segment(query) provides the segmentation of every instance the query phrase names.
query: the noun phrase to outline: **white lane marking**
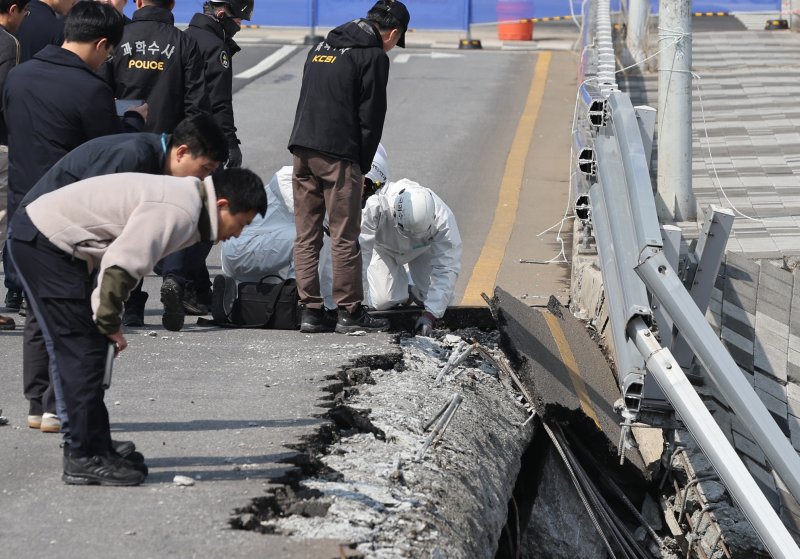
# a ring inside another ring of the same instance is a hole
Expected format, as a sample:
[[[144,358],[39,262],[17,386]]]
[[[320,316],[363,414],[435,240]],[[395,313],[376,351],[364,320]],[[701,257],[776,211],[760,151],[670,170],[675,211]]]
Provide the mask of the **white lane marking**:
[[[459,54],[455,54],[436,52],[432,52],[427,54],[418,54],[402,53],[395,56],[392,63],[398,64],[402,64],[408,62],[412,56],[436,59],[455,58],[459,58],[464,55]]]
[[[236,78],[249,79],[257,76],[268,71],[290,55],[299,47],[295,46],[285,45],[278,50],[254,66],[233,76]]]

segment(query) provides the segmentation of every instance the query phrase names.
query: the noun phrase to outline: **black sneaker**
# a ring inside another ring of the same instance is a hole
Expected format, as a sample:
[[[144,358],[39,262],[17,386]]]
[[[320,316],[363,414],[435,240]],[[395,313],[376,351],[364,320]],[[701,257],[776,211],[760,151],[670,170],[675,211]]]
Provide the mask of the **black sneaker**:
[[[22,305],[23,301],[23,295],[22,291],[8,290],[6,294],[4,303],[7,310],[17,312],[19,311]]]
[[[145,459],[143,455],[136,451],[134,451],[123,457],[112,451],[111,456],[118,458],[126,462],[134,469],[147,476],[149,472],[149,470],[145,463]]]
[[[387,331],[389,328],[389,321],[385,319],[374,318],[368,314],[364,306],[359,306],[357,312],[351,313],[343,309],[338,309],[338,319],[334,330],[339,333],[349,333],[358,331],[375,332]]]
[[[215,277],[213,282],[211,312],[214,321],[218,324],[225,324],[229,322],[237,293],[236,281],[232,278],[221,274]]]
[[[65,453],[63,459],[63,471],[62,480],[67,484],[78,485],[129,486],[138,485],[143,482],[146,476],[135,468],[129,461],[112,452],[104,456],[75,457]]]
[[[19,308],[18,313],[21,316],[25,317],[27,314],[28,307],[28,303],[27,299],[23,298]]]
[[[133,295],[125,302],[122,320],[123,326],[130,327],[145,327],[144,316],[146,302],[150,294],[140,291],[138,295]]]
[[[301,316],[301,320],[300,331],[304,333],[316,333],[333,332],[337,324],[336,316],[330,311],[324,308],[317,309],[315,308],[303,308]]]
[[[183,287],[174,279],[168,276],[163,282],[161,289],[161,301],[164,306],[162,318],[162,324],[164,328],[170,331],[180,331],[184,325],[185,317],[185,312],[183,304]]]
[[[196,291],[194,287],[190,285],[187,285],[184,290],[183,299],[183,307],[186,314],[194,316],[201,316],[209,314],[210,310],[208,306],[200,302]]]
[[[136,445],[131,441],[118,441],[112,439],[111,444],[112,450],[124,458],[136,451]]]

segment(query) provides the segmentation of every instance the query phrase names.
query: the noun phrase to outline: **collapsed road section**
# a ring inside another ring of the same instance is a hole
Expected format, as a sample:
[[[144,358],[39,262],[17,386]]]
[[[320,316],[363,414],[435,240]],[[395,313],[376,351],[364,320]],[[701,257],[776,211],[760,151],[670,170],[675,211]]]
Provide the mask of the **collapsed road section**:
[[[464,328],[450,332],[436,331],[434,338],[398,336],[396,353],[360,358],[331,378],[326,426],[304,444],[292,462],[298,467],[280,484],[236,511],[229,522],[233,528],[339,541],[341,557],[532,557],[545,558],[602,557],[680,557],[680,549],[665,527],[654,488],[657,479],[634,450],[628,452],[623,466],[619,464],[616,440],[620,430],[605,386],[615,387],[612,374],[597,346],[580,323],[561,308],[532,309],[499,289],[491,305],[500,330]],[[579,391],[568,375],[576,360],[597,371],[601,384],[590,382]],[[589,403],[598,411],[587,413],[586,401],[576,394],[590,395]],[[543,385],[540,372],[545,369],[553,381]]]

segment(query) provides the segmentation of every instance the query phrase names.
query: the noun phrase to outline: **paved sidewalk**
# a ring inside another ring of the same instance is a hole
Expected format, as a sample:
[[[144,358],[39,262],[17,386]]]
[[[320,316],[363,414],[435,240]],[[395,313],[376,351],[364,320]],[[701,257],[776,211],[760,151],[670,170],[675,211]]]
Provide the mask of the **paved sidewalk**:
[[[693,238],[703,219],[703,213],[711,204],[733,210],[736,217],[727,250],[739,253],[751,259],[777,259],[800,255],[800,107],[800,69],[796,63],[800,54],[800,35],[786,31],[694,32],[692,49],[693,71],[697,76],[693,81],[693,186],[699,211],[698,222],[681,224],[686,234]],[[636,104],[658,105],[658,79],[656,73],[629,76],[627,83],[620,81],[621,89],[628,91]],[[657,177],[657,161],[654,154],[652,177]]]

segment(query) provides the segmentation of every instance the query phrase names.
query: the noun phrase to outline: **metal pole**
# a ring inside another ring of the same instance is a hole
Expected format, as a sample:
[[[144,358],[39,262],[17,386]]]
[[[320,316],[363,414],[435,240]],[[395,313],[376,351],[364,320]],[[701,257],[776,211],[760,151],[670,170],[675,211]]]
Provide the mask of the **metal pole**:
[[[634,61],[639,65],[647,57],[648,43],[648,27],[650,7],[650,0],[629,0],[628,7],[628,13],[626,45]]]
[[[769,462],[781,478],[796,501],[800,502],[800,458],[726,349],[718,338],[668,262],[662,251],[658,251],[644,257],[642,261],[635,269],[651,293],[657,298],[706,370],[719,391],[762,449]]]
[[[471,0],[465,0],[464,11],[464,26],[466,33],[466,39],[461,39],[459,42],[459,49],[481,49],[482,45],[480,40],[473,40],[471,33],[471,22],[472,18],[471,13]]]
[[[309,0],[310,29],[310,34],[304,38],[304,44],[311,45],[316,44],[324,39],[323,37],[316,34],[317,14],[317,0]]]
[[[659,4],[659,48],[661,52],[659,59],[658,128],[658,177],[657,182],[659,213],[663,221],[674,220],[679,221],[694,220],[697,216],[696,203],[692,188],[691,171],[692,139],[691,129],[692,117],[691,77],[692,54],[690,0],[661,0]]]
[[[628,324],[627,333],[645,359],[648,372],[654,376],[676,411],[703,450],[705,454],[772,556],[777,559],[800,557],[800,551],[786,528],[704,404],[668,350],[660,346],[643,320],[637,316]]]

